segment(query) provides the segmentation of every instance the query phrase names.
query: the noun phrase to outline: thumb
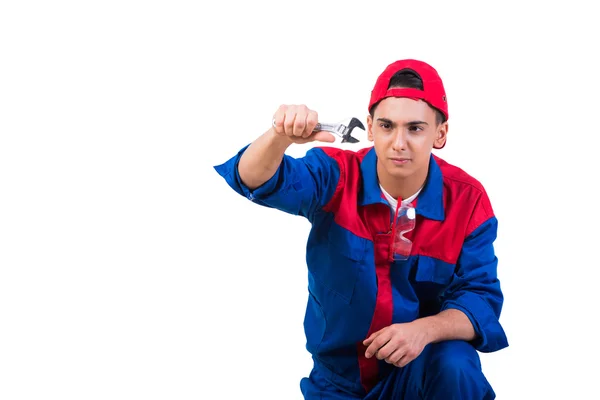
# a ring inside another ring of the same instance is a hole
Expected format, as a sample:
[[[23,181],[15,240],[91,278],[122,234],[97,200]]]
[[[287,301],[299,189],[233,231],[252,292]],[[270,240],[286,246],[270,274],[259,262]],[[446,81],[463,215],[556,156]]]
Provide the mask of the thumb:
[[[335,137],[330,132],[324,131],[319,131],[312,136],[314,141],[328,142],[331,143],[335,142]]]

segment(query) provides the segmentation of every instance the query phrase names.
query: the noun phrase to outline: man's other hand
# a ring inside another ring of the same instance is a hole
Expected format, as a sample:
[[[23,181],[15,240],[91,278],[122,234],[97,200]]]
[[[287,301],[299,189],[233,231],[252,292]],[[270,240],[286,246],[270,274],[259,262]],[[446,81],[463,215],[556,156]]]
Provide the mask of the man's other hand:
[[[403,367],[418,357],[428,343],[427,333],[423,326],[417,320],[409,323],[400,323],[391,325],[380,330],[374,333],[362,343],[366,346],[368,346],[365,354],[368,359],[375,356],[380,360],[383,360],[398,367]]]

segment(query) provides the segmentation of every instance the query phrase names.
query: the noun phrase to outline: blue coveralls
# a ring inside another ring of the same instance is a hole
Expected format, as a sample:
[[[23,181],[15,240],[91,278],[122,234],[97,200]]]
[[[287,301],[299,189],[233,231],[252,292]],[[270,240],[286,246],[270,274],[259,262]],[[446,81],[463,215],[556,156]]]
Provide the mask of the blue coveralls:
[[[414,202],[417,216],[415,229],[406,236],[414,243],[408,260],[390,262],[391,241],[390,226],[393,216],[380,190],[376,170],[377,157],[372,147],[354,151],[325,147],[311,148],[304,157],[296,158],[286,155],[275,175],[260,187],[251,191],[241,181],[236,167],[246,147],[232,158],[215,168],[233,190],[260,205],[304,217],[312,224],[307,245],[308,299],[304,325],[307,342],[306,347],[315,362],[309,377],[301,379],[301,391],[306,399],[494,399],[495,393],[482,372],[478,352],[493,352],[509,346],[499,319],[503,302],[503,296],[497,274],[497,259],[493,246],[497,231],[497,221],[484,187],[464,171],[431,154],[428,176],[424,187]],[[451,308],[462,310],[472,323],[478,338],[471,342],[449,341],[428,345],[421,354],[403,369],[373,358],[365,359],[366,348],[362,343],[370,334],[392,324],[412,321]]]

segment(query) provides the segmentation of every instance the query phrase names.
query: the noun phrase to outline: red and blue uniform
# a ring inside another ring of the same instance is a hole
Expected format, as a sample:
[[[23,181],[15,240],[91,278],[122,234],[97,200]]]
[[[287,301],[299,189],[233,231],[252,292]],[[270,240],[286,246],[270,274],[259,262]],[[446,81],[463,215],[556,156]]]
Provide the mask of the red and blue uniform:
[[[309,377],[302,379],[300,388],[306,399],[385,399],[392,398],[491,399],[496,396],[482,373],[477,352],[493,352],[509,346],[499,319],[503,303],[503,296],[497,274],[497,259],[493,246],[497,231],[497,221],[485,189],[478,181],[459,168],[432,154],[425,185],[413,203],[416,210],[416,228],[405,236],[413,242],[410,258],[400,261],[390,261],[392,212],[381,191],[376,172],[377,157],[373,147],[353,151],[330,147],[314,147],[299,159],[286,155],[274,176],[256,190],[249,190],[240,179],[237,166],[244,149],[226,162],[214,168],[234,191],[260,205],[305,217],[311,224],[306,257],[308,272],[308,301],[304,323],[308,349],[314,361],[314,368]],[[362,343],[369,335],[391,324],[408,322],[452,308],[464,312],[473,324],[477,337],[473,342],[449,341],[428,345],[419,357],[402,369],[375,358],[365,359],[365,347]]]

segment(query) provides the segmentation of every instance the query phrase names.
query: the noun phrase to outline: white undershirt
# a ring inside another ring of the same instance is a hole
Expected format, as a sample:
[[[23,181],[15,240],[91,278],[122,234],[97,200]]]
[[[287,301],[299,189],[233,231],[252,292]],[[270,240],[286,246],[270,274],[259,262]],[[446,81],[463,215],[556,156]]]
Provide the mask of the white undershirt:
[[[379,185],[381,190],[389,204],[393,212],[395,212],[398,203],[397,199],[396,199],[392,196],[380,185]],[[408,204],[412,202],[418,195],[422,189],[424,187],[421,187],[416,193],[406,199],[402,200],[402,204]]]

